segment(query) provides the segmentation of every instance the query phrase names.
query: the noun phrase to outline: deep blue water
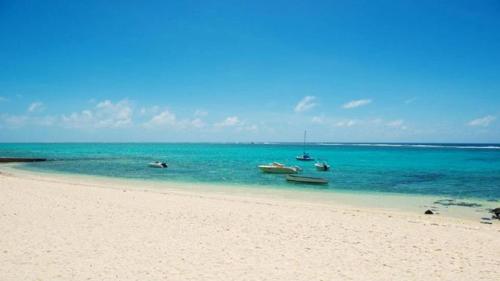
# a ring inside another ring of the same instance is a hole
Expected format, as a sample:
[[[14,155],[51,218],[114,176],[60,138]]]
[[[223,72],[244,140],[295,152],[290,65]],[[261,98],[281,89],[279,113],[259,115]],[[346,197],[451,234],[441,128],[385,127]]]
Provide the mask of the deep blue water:
[[[258,170],[257,165],[275,161],[291,165],[301,166],[305,175],[321,176],[330,179],[330,184],[324,189],[364,192],[391,192],[417,194],[445,195],[459,197],[475,197],[489,199],[500,199],[500,144],[319,144],[309,145],[307,149],[314,158],[327,160],[332,166],[332,172],[316,172],[313,166],[314,162],[298,162],[294,157],[302,152],[302,146],[298,144],[122,144],[85,144],[0,144],[0,156],[35,157],[44,157],[52,161],[26,164],[22,168],[29,169],[128,178],[173,181],[256,185],[266,188],[317,188],[310,186],[287,183],[282,175],[263,174]],[[168,162],[169,169],[158,169],[150,168],[146,165],[152,160],[163,160]]]

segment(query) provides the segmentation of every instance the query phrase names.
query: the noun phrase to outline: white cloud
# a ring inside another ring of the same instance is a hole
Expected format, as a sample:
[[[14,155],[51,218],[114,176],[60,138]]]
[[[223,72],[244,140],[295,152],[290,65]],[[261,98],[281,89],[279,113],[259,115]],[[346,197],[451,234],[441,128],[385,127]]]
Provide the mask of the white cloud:
[[[317,105],[317,104],[313,102],[315,101],[316,97],[312,96],[305,96],[303,99],[298,102],[294,109],[295,112],[303,112],[311,109]]]
[[[153,116],[150,120],[143,124],[144,127],[152,129],[155,128],[162,128],[166,127],[178,129],[197,128],[197,129],[204,128],[206,125],[204,121],[200,118],[188,119],[183,119],[179,120],[174,113],[168,110],[165,110]]]
[[[0,123],[1,127],[16,128],[22,127],[27,124],[28,120],[28,116],[22,115],[12,115],[4,114],[0,116]]]
[[[159,106],[152,106],[150,107],[142,107],[139,112],[141,116],[142,115],[150,115],[158,113],[160,109]]]
[[[359,123],[359,121],[351,119],[349,120],[345,120],[339,121],[335,123],[334,124],[335,127],[351,127]]]
[[[170,126],[175,126],[176,124],[177,119],[174,113],[172,113],[167,110],[165,110],[154,116],[146,123],[145,122],[145,126],[149,127]]]
[[[28,108],[28,112],[36,112],[41,111],[45,108],[44,107],[42,102],[33,102],[33,104],[32,102]]]
[[[242,130],[249,131],[258,131],[259,127],[257,125],[253,124],[251,125],[250,125],[242,127]]]
[[[204,121],[199,118],[194,118],[196,119],[190,120],[190,125],[196,128],[201,128],[205,127],[205,125]]]
[[[38,126],[44,126],[46,127],[55,125],[58,119],[58,118],[51,116],[41,116],[37,117],[31,117],[30,119],[31,123],[32,123]]]
[[[471,126],[488,127],[491,123],[495,121],[496,117],[491,115],[489,115],[484,117],[475,119],[468,122],[467,125]]]
[[[32,125],[41,126],[51,126],[55,124],[58,119],[52,116],[41,116],[19,115],[14,115],[4,114],[0,116],[0,127],[15,128],[19,128]]]
[[[323,124],[325,122],[325,118],[321,116],[315,116],[311,118],[311,122],[314,123],[319,124]]]
[[[133,117],[134,111],[130,102],[126,99],[116,102],[106,100],[99,102],[95,102],[92,108],[59,116],[61,117],[33,115],[29,114],[19,115],[0,114],[0,127],[15,128],[32,125],[41,126],[59,126],[65,128],[92,129],[115,128],[121,128],[133,126]],[[146,128],[162,128],[166,127],[178,129],[187,129],[192,128],[197,129],[204,128],[207,126],[203,119],[199,117],[180,119],[172,112],[166,109],[162,111],[157,105],[150,107],[143,107],[138,111],[141,115],[148,116],[146,121],[142,122],[142,126]],[[238,116],[232,116],[227,118],[222,122],[217,124],[217,126],[228,127],[234,126],[239,130],[256,130],[255,126],[247,124],[239,120]],[[32,111],[37,111],[41,105],[33,105]],[[195,115],[206,115],[206,113],[199,111]]]
[[[76,128],[91,127],[93,124],[94,119],[92,111],[88,110],[84,110],[80,113],[72,112],[69,116],[63,115],[61,118],[63,125],[63,126],[67,127]]]
[[[354,100],[347,103],[342,106],[345,109],[350,109],[359,107],[367,105],[371,103],[373,101],[369,99],[362,99],[360,100]]]
[[[404,124],[404,120],[399,119],[397,120],[389,121],[386,125],[389,127],[403,129],[401,130],[406,130],[407,128],[408,127]]]
[[[84,111],[71,113],[69,116],[63,115],[61,119],[63,126],[71,128],[117,128],[130,126],[132,123],[132,119],[133,111],[129,101],[125,99],[116,103],[111,102],[109,99],[98,103],[93,109]]]
[[[229,117],[228,117],[224,120],[218,123],[214,124],[215,127],[231,127],[236,126],[241,124],[241,122],[237,116],[231,116]]]
[[[246,131],[255,132],[259,130],[259,128],[257,125],[248,123],[248,122],[240,120],[239,117],[235,116],[229,116],[222,121],[214,124],[213,127],[217,129],[226,128],[232,128],[237,131]]]

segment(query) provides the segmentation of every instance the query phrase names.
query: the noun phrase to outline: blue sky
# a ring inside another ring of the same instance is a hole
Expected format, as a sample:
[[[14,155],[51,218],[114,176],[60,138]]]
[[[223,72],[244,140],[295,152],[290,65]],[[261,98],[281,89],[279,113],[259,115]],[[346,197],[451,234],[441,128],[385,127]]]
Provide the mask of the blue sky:
[[[135,1],[0,1],[0,141],[300,141],[304,129],[308,129],[311,141],[370,142],[500,142],[500,1],[477,1]]]

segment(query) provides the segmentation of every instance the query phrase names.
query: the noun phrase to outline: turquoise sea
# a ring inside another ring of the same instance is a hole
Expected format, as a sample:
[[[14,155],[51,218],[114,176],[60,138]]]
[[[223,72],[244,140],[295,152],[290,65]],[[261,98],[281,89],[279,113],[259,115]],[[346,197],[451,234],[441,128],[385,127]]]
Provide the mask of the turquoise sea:
[[[314,169],[313,162],[301,162],[295,160],[295,156],[302,153],[302,145],[289,143],[239,144],[109,143],[5,144],[0,144],[0,157],[42,157],[50,159],[46,162],[22,164],[21,169],[36,170],[161,181],[171,181],[253,186],[262,188],[311,189],[364,192],[389,192],[407,194],[440,195],[459,197],[465,197],[500,200],[500,145],[496,144],[339,144],[324,143],[308,145],[307,150],[316,159],[326,160],[333,166],[330,172],[319,172]],[[324,187],[287,183],[282,175],[262,174],[256,166],[274,161],[302,167],[302,174],[328,178],[331,182]],[[167,161],[170,166],[166,169],[149,168],[147,164],[155,160]]]

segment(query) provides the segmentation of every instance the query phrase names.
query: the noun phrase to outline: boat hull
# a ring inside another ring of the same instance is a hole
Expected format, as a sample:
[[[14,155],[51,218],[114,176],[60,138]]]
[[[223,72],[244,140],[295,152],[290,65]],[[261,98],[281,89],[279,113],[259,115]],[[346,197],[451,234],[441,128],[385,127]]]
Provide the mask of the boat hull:
[[[302,183],[311,184],[328,184],[328,180],[323,178],[308,177],[292,175],[287,175],[286,180],[287,178],[287,181]]]
[[[165,163],[151,163],[147,165],[150,167],[155,168],[166,168],[169,166]]]
[[[301,161],[312,161],[315,159],[313,158],[305,158],[301,156],[297,156],[296,159],[296,160]]]
[[[296,174],[298,171],[298,169],[287,167],[282,167],[264,166],[259,166],[259,168],[262,172],[266,173],[283,174]]]

